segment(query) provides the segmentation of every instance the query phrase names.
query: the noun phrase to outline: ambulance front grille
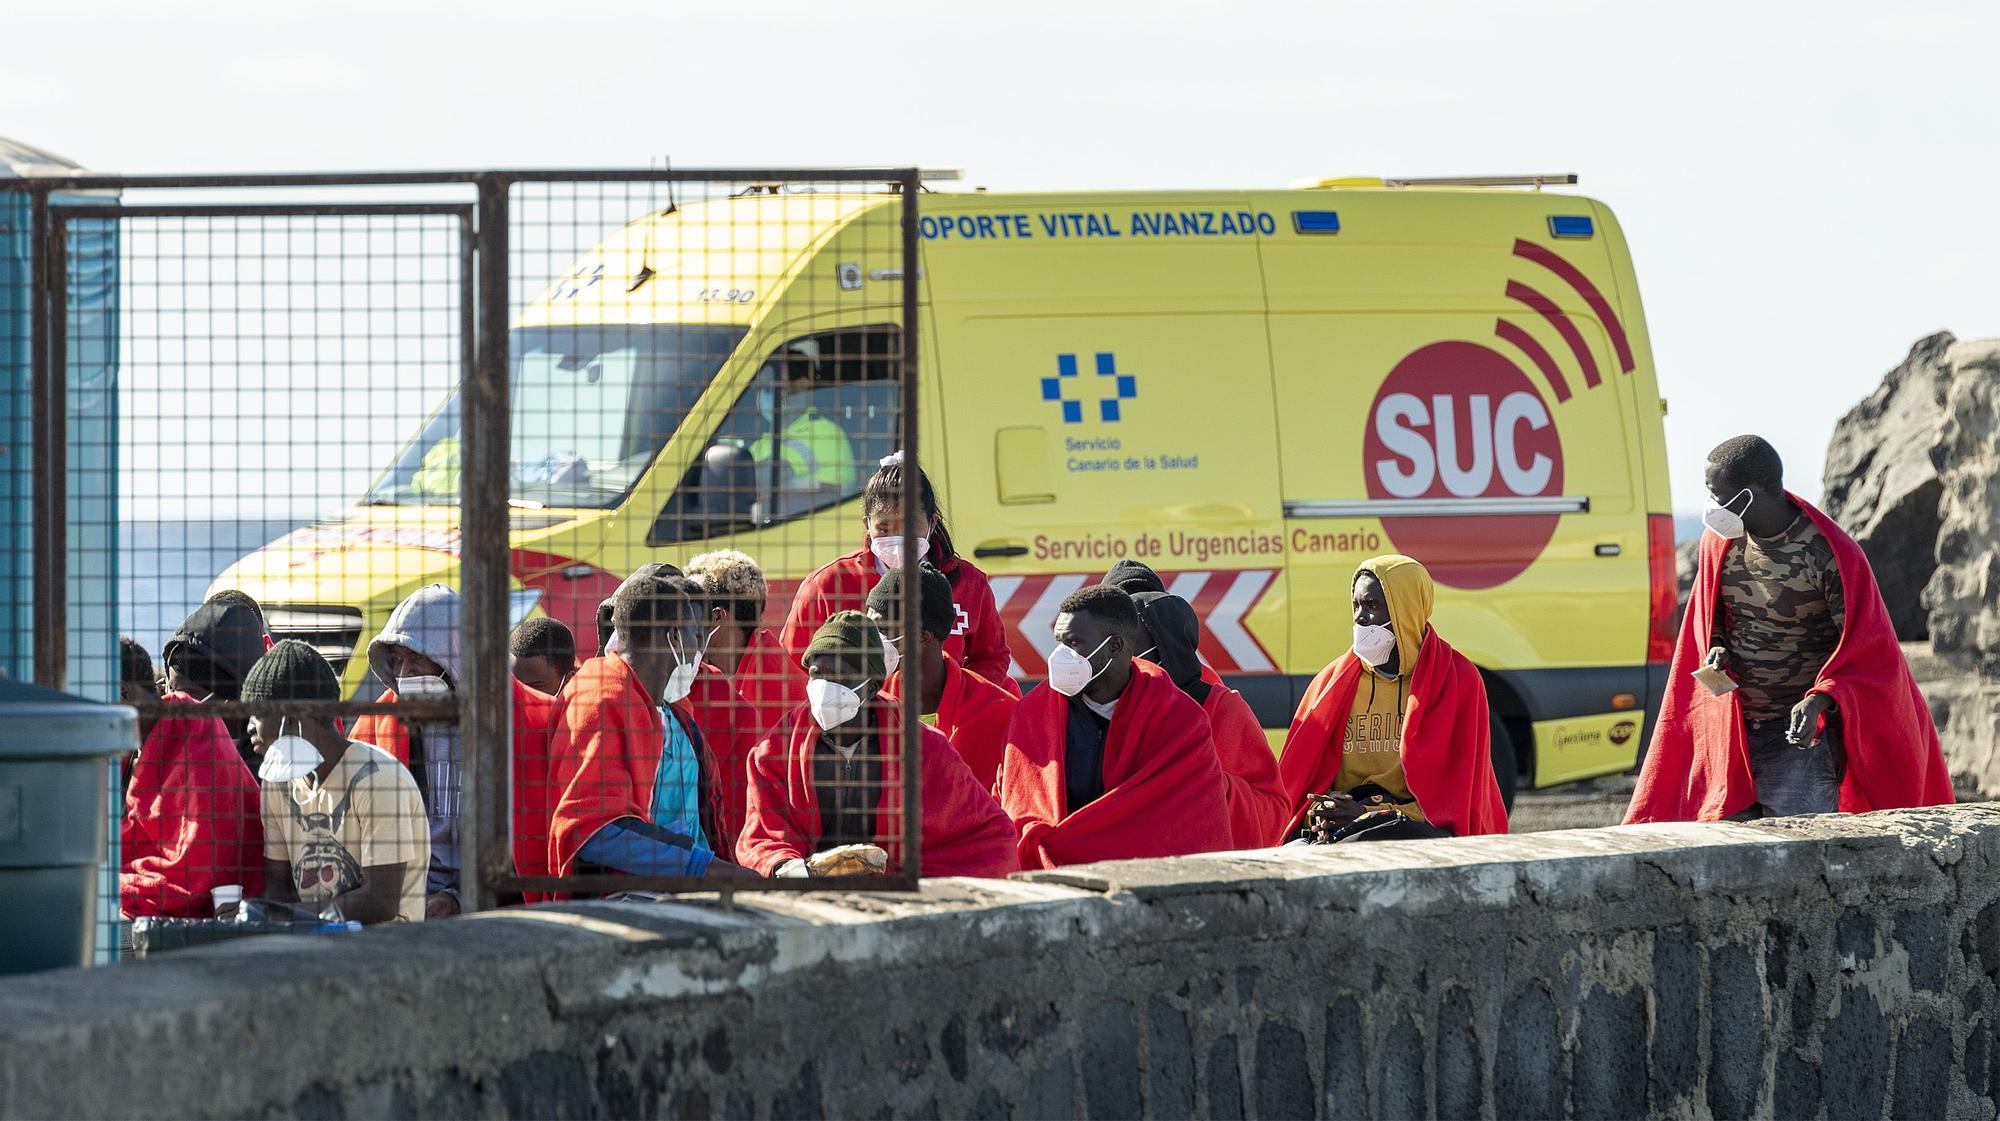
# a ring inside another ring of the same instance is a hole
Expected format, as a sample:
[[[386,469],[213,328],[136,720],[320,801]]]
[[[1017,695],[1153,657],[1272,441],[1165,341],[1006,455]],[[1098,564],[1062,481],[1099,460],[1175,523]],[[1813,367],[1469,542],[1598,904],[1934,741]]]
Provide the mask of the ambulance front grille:
[[[311,645],[331,663],[336,672],[343,675],[360,639],[363,623],[362,613],[358,609],[336,606],[284,605],[265,607],[266,621],[274,641],[297,639]]]

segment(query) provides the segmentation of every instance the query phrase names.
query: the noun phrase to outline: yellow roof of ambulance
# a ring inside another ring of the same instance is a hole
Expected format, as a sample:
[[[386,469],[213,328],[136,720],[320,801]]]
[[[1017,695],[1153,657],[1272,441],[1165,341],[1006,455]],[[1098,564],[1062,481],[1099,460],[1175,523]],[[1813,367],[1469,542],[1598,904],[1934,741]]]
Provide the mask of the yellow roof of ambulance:
[[[637,220],[611,234],[521,313],[519,326],[627,323],[753,323],[782,294],[788,282],[857,218],[896,202],[891,192],[783,192],[698,201]],[[1269,208],[1278,211],[1276,237],[1296,237],[1290,212],[1352,204],[1381,210],[1368,230],[1343,222],[1342,240],[1449,242],[1479,238],[1496,207],[1547,210],[1552,206],[1595,210],[1607,220],[1610,212],[1587,197],[1541,190],[1501,190],[1469,184],[1409,184],[1366,176],[1317,180],[1284,188],[1023,193],[963,192],[923,194],[919,213],[933,215],[1004,210],[1167,208],[1201,202]],[[899,265],[900,234],[890,209],[858,245],[842,247],[866,256],[865,269]],[[744,299],[721,299],[716,292],[751,293]],[[926,248],[963,244],[931,241]]]

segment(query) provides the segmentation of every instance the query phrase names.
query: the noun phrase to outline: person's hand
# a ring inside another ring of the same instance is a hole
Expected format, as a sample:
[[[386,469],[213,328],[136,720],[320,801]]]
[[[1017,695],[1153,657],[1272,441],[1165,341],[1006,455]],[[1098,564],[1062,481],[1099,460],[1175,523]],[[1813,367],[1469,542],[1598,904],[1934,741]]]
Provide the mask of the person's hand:
[[[1703,663],[1706,668],[1727,672],[1728,652],[1726,648],[1718,645],[1710,649]]]
[[[1350,795],[1342,792],[1334,792],[1316,798],[1307,815],[1306,824],[1309,829],[1329,833],[1350,824],[1364,812],[1362,804]]]
[[[427,896],[425,904],[425,920],[435,920],[458,915],[461,911],[460,903],[455,897],[447,893],[438,893]]]
[[[1787,731],[1787,740],[1798,749],[1804,750],[1819,744],[1823,738],[1820,723],[1821,715],[1833,707],[1831,698],[1824,694],[1810,694],[1792,710]]]

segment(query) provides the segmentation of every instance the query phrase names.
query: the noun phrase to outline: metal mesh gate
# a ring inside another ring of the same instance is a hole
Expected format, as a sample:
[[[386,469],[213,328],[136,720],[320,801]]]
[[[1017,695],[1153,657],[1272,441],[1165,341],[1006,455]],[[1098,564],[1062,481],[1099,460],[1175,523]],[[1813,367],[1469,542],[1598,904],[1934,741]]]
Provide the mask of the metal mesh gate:
[[[0,622],[0,656],[45,683],[140,705],[145,748],[119,778],[105,917],[208,919],[212,888],[363,921],[444,914],[565,892],[822,887],[789,853],[822,871],[832,840],[873,846],[838,887],[913,887],[921,862],[916,774],[913,663],[895,700],[881,698],[883,642],[918,616],[915,579],[894,603],[875,596],[873,623],[812,642],[833,609],[871,606],[851,593],[790,612],[799,582],[880,537],[916,557],[933,519],[916,464],[916,171],[882,171],[566,172],[37,180],[24,184],[33,249],[26,383],[16,382],[11,494],[31,496],[32,530],[9,544],[33,611]],[[800,761],[817,736],[797,732],[810,671],[855,688],[869,715],[850,755]],[[758,810],[752,782],[777,790],[802,773],[824,836],[790,836],[799,822]]]

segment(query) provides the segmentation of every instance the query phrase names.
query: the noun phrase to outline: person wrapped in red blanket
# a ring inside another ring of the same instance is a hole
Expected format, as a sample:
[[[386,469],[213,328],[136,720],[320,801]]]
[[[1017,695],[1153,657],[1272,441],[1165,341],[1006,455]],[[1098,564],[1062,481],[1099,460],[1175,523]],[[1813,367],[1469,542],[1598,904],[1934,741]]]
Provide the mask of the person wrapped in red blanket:
[[[768,730],[784,720],[796,702],[790,701],[788,683],[802,675],[785,658],[770,631],[760,623],[767,606],[768,587],[760,568],[750,556],[735,550],[717,550],[692,557],[685,570],[699,592],[707,619],[706,660],[713,668],[703,670],[691,695],[701,727],[715,761],[720,787],[719,824],[730,851],[742,828],[748,787],[747,756]]]
[[[1289,814],[1289,804],[1274,751],[1256,715],[1239,692],[1226,686],[1198,654],[1201,635],[1199,618],[1190,602],[1166,591],[1164,582],[1148,565],[1128,559],[1115,564],[1104,580],[1132,595],[1153,652],[1150,660],[1164,669],[1182,690],[1199,703],[1207,716],[1225,778],[1233,847],[1242,850],[1278,844]]]
[[[212,918],[211,889],[226,885],[242,885],[244,897],[259,897],[265,888],[261,796],[257,782],[245,765],[227,728],[220,719],[202,716],[193,696],[172,692],[163,699],[190,715],[162,717],[141,728],[143,746],[133,766],[120,828],[120,907],[126,917]]]
[[[950,580],[961,617],[946,645],[947,656],[994,684],[1018,696],[1018,688],[1009,676],[1012,659],[1006,643],[1005,631],[987,575],[956,553],[929,478],[919,471],[916,480],[925,523],[916,527],[920,553],[914,558],[902,557],[904,472],[900,452],[885,459],[882,467],[868,481],[863,491],[864,548],[825,565],[800,583],[781,635],[781,642],[794,660],[799,660],[821,624],[836,611],[864,611],[866,598],[884,571],[928,560]]]
[[[948,579],[927,562],[920,567],[920,617],[916,628],[901,625],[904,569],[886,573],[868,597],[868,613],[884,634],[888,676],[882,692],[893,700],[901,698],[905,677],[902,666],[910,661],[919,665],[923,691],[920,706],[925,722],[945,736],[983,787],[994,788],[1010,720],[1019,698],[969,670],[960,667],[944,654],[944,643],[955,625],[956,611]]]
[[[1157,666],[1136,657],[1145,636],[1131,597],[1116,587],[1096,584],[1064,599],[1054,622],[1054,641],[1046,684],[1022,699],[1012,718],[998,782],[1001,805],[1021,829],[1020,852],[1024,868],[1048,868],[1095,861],[1178,855],[1229,849],[1232,842],[1223,775],[1203,710]]]
[[[550,785],[555,794],[549,840],[549,867],[558,875],[605,871],[652,876],[727,876],[742,871],[716,855],[708,838],[715,833],[715,777],[688,696],[702,667],[697,652],[701,623],[692,585],[680,576],[635,575],[624,582],[614,596],[609,654],[585,662],[557,700]]]
[[[1360,564],[1353,586],[1354,645],[1315,677],[1297,709],[1279,763],[1292,806],[1284,837],[1311,840],[1385,840],[1506,833],[1509,821],[1490,757],[1490,716],[1483,682],[1475,665],[1454,650],[1430,624],[1435,588],[1424,566],[1408,556],[1386,555]]]
[[[876,688],[886,676],[883,638],[874,622],[859,612],[840,612],[824,622],[807,649],[808,699],[754,749],[750,759],[751,788],[738,853],[746,867],[770,876],[834,875],[870,871],[896,872],[903,868],[903,729],[899,707]],[[921,875],[1002,877],[1018,868],[1015,827],[941,734],[927,727],[919,730]]]
[[[1929,708],[1910,673],[1867,559],[1858,545],[1825,514],[1783,489],[1782,462],[1775,448],[1757,436],[1741,436],[1719,445],[1709,456],[1705,480],[1710,496],[1696,574],[1655,729],[1625,821],[1715,820],[1819,812],[1851,812],[1952,803],[1953,789]]]

